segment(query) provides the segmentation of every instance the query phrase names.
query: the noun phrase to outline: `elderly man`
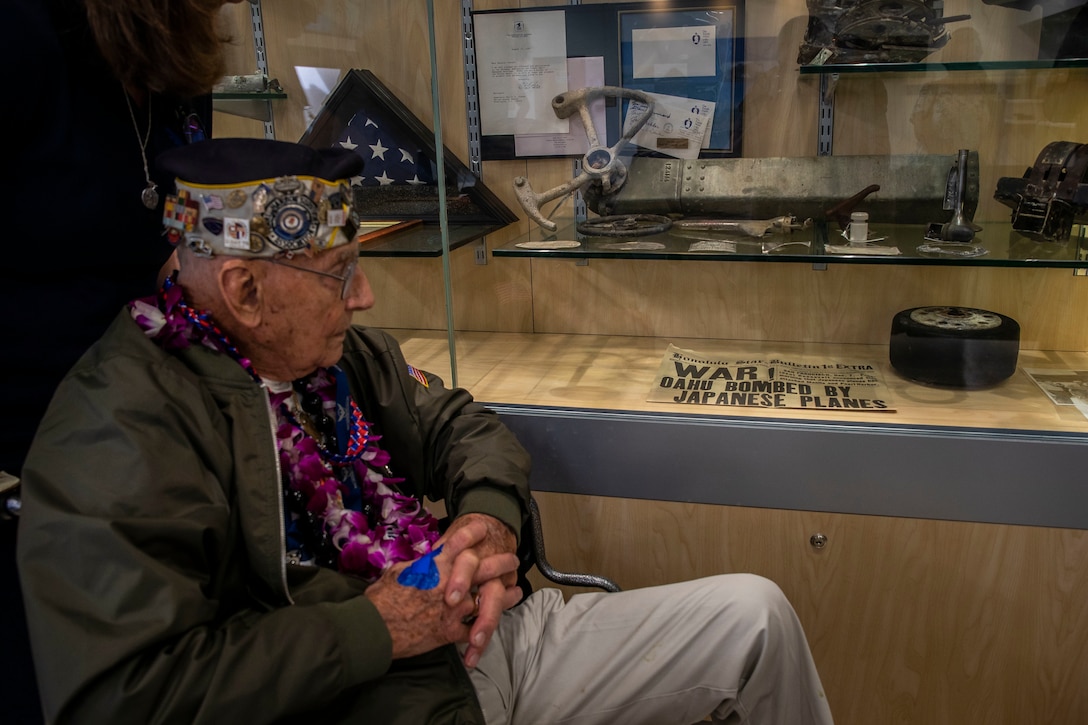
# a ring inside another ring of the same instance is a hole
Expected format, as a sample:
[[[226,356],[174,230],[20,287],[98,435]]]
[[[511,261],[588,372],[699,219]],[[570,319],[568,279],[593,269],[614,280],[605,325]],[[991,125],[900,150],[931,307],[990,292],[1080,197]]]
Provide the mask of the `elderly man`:
[[[458,723],[691,723],[709,714],[721,721],[801,724],[831,721],[801,626],[777,586],[757,577],[735,575],[624,593],[577,595],[567,604],[556,590],[539,591],[524,601],[516,582],[518,534],[526,517],[528,457],[510,433],[463,390],[446,390],[435,376],[411,369],[389,335],[350,324],[354,312],[370,308],[374,298],[358,264],[348,181],[363,164],[352,152],[249,139],[222,139],[169,151],[160,161],[177,180],[177,195],[166,204],[166,234],[178,244],[180,269],[156,296],[132,302],[61,384],[32,447],[25,471],[19,558],[38,676],[48,719],[57,723],[245,722]],[[444,531],[421,504],[424,497],[444,501],[453,521]]]

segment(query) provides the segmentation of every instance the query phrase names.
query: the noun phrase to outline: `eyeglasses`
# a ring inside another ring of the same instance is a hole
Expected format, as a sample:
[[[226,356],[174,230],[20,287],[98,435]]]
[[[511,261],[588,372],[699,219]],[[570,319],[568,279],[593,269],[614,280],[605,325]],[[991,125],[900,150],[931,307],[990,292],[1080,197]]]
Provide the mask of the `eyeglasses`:
[[[297,270],[335,279],[342,283],[340,295],[340,300],[345,300],[349,296],[352,282],[357,268],[357,263],[353,260],[349,265],[345,273],[341,275],[300,266],[288,263],[280,259],[274,257],[264,258],[270,262],[277,265],[290,268]]]

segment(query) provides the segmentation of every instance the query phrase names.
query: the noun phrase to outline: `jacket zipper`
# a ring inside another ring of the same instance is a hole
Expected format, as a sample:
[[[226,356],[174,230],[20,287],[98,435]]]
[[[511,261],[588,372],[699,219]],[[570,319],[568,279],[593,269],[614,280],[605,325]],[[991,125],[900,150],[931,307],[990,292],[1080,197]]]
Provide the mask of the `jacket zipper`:
[[[268,416],[271,439],[273,448],[277,453],[274,457],[276,477],[276,492],[279,538],[278,557],[282,590],[289,605],[295,604],[291,596],[287,580],[286,563],[286,538],[284,505],[282,488],[282,470],[276,442],[276,430],[277,426],[276,417],[269,397],[267,387],[263,381],[261,382],[262,395]]]

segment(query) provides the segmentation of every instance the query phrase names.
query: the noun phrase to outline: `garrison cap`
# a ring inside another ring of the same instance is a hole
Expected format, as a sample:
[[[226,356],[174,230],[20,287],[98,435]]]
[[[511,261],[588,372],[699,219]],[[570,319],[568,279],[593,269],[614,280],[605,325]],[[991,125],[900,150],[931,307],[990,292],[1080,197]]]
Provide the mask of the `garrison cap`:
[[[171,149],[158,156],[155,165],[175,179],[177,193],[166,198],[163,220],[167,237],[175,244],[181,242],[204,256],[229,255],[257,258],[310,253],[339,246],[354,240],[356,228],[352,213],[351,178],[361,173],[364,161],[356,152],[340,148],[317,149],[290,142],[248,138],[213,139]]]

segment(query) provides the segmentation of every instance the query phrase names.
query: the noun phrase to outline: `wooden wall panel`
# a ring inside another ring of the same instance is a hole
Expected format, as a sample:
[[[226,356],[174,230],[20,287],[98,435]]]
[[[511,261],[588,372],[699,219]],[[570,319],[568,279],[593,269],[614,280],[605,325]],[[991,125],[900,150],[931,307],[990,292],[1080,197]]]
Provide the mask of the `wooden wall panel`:
[[[1081,605],[1088,595],[1088,532],[1079,531],[714,506],[538,493],[550,563],[561,570],[597,572],[611,577],[627,589],[728,572],[754,572],[776,581],[795,607],[807,633],[837,724],[848,725],[879,723],[924,723],[928,725],[988,725],[992,723],[1073,723],[1088,719],[1088,610]],[[815,532],[828,536],[828,546],[817,551],[808,542]],[[534,572],[534,586],[548,585]]]
[[[513,264],[495,264],[487,251],[488,264],[476,264],[476,244],[490,244],[490,237],[452,251],[450,258],[451,284],[455,329],[506,332],[532,332],[532,289],[529,260],[512,260]],[[357,319],[372,326],[426,329],[446,329],[445,305],[442,262],[440,258],[426,258],[409,260],[369,257],[361,262],[372,277],[379,300],[387,298],[392,304],[375,308]]]
[[[486,252],[487,264],[481,265],[476,264],[473,246],[469,246],[456,251],[451,257],[452,286],[456,329],[510,332],[531,332],[533,297],[530,260],[514,259],[508,263],[499,263]],[[493,236],[482,243],[489,244]]]
[[[787,157],[816,155],[817,145],[818,96],[819,81],[816,76],[802,78],[797,71],[797,52],[804,36],[808,17],[804,2],[745,3],[745,31],[744,96],[742,126],[742,154],[747,157]]]
[[[512,264],[496,264],[490,257],[486,265],[476,265],[474,243],[453,251],[450,258],[452,299],[454,303],[455,327],[462,330],[486,330],[506,332],[530,332],[532,328],[532,289],[529,260],[511,260]],[[447,323],[442,262],[440,258],[399,258],[365,257],[360,260],[361,269],[368,275],[377,302],[371,310],[355,314],[358,323],[377,327],[446,330]]]
[[[892,265],[832,265],[820,272],[800,263],[593,260],[581,267],[573,260],[533,259],[534,329],[539,332],[696,337],[747,340],[786,340],[816,342],[887,344],[893,314],[909,307],[938,304],[976,306],[1008,314],[1021,323],[1024,349],[1088,350],[1088,283],[1068,270],[1039,270],[988,268],[911,267]]]
[[[355,323],[386,328],[447,329],[446,310],[441,260],[434,258],[405,258],[367,257],[360,260],[360,269],[368,276],[375,298],[375,305],[371,310],[355,313]]]

